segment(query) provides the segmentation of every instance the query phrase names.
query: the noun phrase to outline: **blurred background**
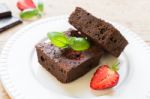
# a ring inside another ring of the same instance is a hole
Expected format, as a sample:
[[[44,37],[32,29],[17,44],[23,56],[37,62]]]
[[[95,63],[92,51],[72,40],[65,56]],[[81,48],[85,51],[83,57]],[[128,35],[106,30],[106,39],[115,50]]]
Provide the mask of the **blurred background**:
[[[45,12],[43,17],[41,19],[49,17],[63,15],[67,15],[71,13],[75,8],[77,6],[78,6],[82,7],[90,12],[96,16],[102,18],[121,24],[126,27],[135,32],[143,38],[145,42],[147,42],[150,46],[150,0],[43,0],[45,8],[44,7]],[[5,43],[8,39],[10,37],[18,30],[26,25],[38,20],[32,20],[34,21],[23,21],[23,24],[19,25],[4,32],[0,33],[0,51]],[[0,3],[4,3],[9,7],[12,12],[13,15],[17,17],[19,17],[19,14],[20,12],[16,6],[16,2],[19,0],[0,0]],[[4,89],[1,84],[0,87],[0,99],[10,99],[7,95],[7,94],[4,90]]]

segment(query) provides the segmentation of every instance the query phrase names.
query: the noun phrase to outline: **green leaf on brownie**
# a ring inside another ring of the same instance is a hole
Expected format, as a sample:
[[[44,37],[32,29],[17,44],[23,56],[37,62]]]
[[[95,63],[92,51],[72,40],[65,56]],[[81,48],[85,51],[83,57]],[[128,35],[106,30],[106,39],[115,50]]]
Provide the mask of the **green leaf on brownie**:
[[[47,35],[49,39],[50,39],[52,44],[57,47],[61,48],[65,48],[70,47],[74,50],[77,51],[83,51],[89,48],[90,46],[89,42],[84,38],[80,37],[67,37],[64,32],[49,32]]]
[[[49,32],[48,35],[49,40],[50,39],[52,44],[58,47],[63,48],[67,47],[68,45],[68,39],[66,35],[62,32]]]
[[[82,51],[88,49],[90,45],[89,45],[88,41],[84,38],[80,37],[70,37],[69,40],[69,44],[71,48],[77,51]]]

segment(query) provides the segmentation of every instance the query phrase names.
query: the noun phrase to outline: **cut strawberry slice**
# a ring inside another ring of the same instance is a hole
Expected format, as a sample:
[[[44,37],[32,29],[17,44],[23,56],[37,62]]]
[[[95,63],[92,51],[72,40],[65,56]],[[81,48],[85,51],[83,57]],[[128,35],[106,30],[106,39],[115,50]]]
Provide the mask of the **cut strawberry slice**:
[[[22,11],[26,9],[33,8],[35,8],[36,7],[33,1],[31,0],[19,0],[17,3],[18,10],[19,9]]]
[[[111,68],[106,65],[102,65],[104,66],[99,67],[94,74],[92,79],[91,80],[90,87],[95,90],[98,90],[110,88],[114,87],[118,82],[119,78],[119,75],[116,70],[119,69],[115,67],[118,65],[113,65]]]

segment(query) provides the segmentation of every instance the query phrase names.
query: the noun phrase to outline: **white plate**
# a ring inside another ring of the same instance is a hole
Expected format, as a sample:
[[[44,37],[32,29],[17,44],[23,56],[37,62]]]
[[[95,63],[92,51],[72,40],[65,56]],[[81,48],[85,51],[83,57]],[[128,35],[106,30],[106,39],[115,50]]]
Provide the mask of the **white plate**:
[[[91,77],[96,69],[94,69],[84,76],[73,82],[68,84],[63,84],[58,81],[50,74],[43,68],[38,63],[36,54],[35,50],[35,46],[38,42],[46,40],[46,36],[47,32],[52,31],[62,31],[66,30],[71,27],[68,23],[67,18],[68,17],[63,16],[59,17],[55,17],[41,20],[30,25],[20,30],[8,41],[3,50],[1,54],[0,61],[0,70],[1,80],[4,86],[10,95],[14,99],[60,99],[58,98],[65,99],[75,99],[79,98],[84,99],[124,99],[150,99],[150,62],[149,64],[150,57],[150,48],[134,33],[117,24],[113,23],[112,24],[121,31],[122,34],[126,37],[129,42],[129,44],[119,58],[120,63],[120,68],[119,72],[120,76],[119,84],[115,88],[107,90],[99,91],[94,91],[90,89],[89,84]],[[106,56],[101,59],[101,64],[111,64],[115,59],[110,56]]]

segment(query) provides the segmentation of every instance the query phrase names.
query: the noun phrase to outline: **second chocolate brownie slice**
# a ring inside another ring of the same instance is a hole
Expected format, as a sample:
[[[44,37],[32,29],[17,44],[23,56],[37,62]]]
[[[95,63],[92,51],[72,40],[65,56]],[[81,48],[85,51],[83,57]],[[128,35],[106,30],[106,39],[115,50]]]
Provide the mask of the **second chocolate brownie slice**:
[[[77,7],[74,12],[70,15],[69,20],[70,24],[72,25],[78,30],[85,36],[96,44],[101,47],[105,50],[112,54],[114,56],[118,57],[124,49],[128,43],[126,39],[123,36],[117,29],[107,22],[106,22],[103,20],[97,18],[92,15],[83,9],[79,7]]]

